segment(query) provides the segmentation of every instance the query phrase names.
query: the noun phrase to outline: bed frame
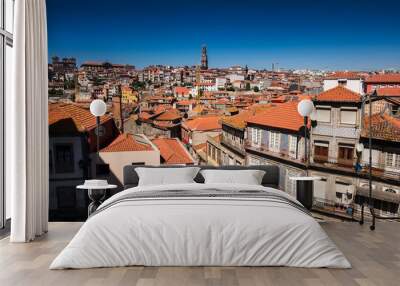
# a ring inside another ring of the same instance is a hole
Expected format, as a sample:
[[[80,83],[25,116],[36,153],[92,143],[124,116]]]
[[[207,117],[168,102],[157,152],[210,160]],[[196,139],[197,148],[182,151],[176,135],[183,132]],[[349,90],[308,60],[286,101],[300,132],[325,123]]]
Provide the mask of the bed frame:
[[[228,170],[262,170],[266,172],[262,180],[262,185],[266,187],[270,187],[274,188],[279,189],[279,167],[274,165],[262,165],[258,166],[221,166],[217,167],[211,166],[196,166],[203,170],[207,169]],[[156,168],[180,168],[191,167],[189,166],[171,166],[165,165],[159,166],[129,165],[124,167],[123,174],[123,179],[124,189],[132,188],[138,186],[139,178],[135,170],[137,167]],[[194,178],[197,183],[204,183],[204,178],[200,173]]]

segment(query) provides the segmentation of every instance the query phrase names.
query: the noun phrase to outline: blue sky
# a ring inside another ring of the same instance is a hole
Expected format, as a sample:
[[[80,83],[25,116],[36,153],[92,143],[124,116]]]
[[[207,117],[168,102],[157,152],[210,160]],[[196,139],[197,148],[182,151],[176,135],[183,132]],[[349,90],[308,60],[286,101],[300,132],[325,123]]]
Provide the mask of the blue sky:
[[[113,0],[47,0],[49,56],[75,56],[79,63],[86,60],[107,60],[117,63],[129,63],[141,67],[152,64],[179,65],[194,65],[199,63],[201,46],[206,43],[209,53],[209,66],[214,67],[225,67],[233,65],[248,65],[253,68],[270,68],[273,61],[283,68],[351,69],[366,70],[388,68],[400,68],[400,23],[399,19],[400,1],[392,0],[372,1],[368,0],[296,1],[287,0],[277,1],[244,0],[214,1],[204,0],[200,1],[180,0],[159,1]]]

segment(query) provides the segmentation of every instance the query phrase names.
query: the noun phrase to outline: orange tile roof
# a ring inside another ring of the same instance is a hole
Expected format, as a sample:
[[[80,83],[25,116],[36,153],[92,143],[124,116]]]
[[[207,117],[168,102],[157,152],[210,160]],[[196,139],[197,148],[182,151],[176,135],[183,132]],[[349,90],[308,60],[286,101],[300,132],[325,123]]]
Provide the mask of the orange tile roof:
[[[241,129],[242,130],[246,128],[246,120],[247,120],[257,114],[259,114],[266,111],[267,109],[271,108],[271,105],[262,105],[256,104],[251,107],[247,110],[244,110],[238,114],[237,115],[224,117],[222,120],[222,124],[230,126],[237,129]]]
[[[160,121],[171,121],[181,119],[182,117],[180,113],[177,109],[171,109],[167,110],[156,117],[155,120]]]
[[[190,90],[188,88],[184,87],[178,87],[180,86],[176,87],[175,87],[174,91],[176,92],[174,93],[185,94],[189,94]]]
[[[166,164],[194,164],[194,160],[189,153],[178,139],[174,138],[156,138],[151,141],[157,146],[160,151],[160,155],[163,159]]]
[[[304,123],[304,119],[300,115],[297,110],[298,102],[291,101],[293,102],[288,102],[277,105],[270,108],[266,111],[250,117],[246,121],[246,122],[260,125],[265,126],[297,131],[302,127]]]
[[[389,74],[380,74],[372,75],[367,78],[365,82],[368,83],[400,83],[400,73],[393,73]]]
[[[380,88],[376,90],[378,91],[377,92],[378,96],[393,96],[400,97],[400,88]]]
[[[123,133],[125,134],[120,134],[111,144],[104,148],[99,151],[102,152],[120,152],[139,151],[150,151],[154,149],[151,146],[151,145],[138,142],[131,134]]]
[[[221,120],[221,116],[207,116],[205,117],[199,117],[185,121],[182,125],[182,127],[188,130],[195,131],[208,131],[217,130],[222,128],[220,120]]]
[[[96,118],[91,114],[89,110],[78,106],[74,104],[62,104],[56,103],[58,104],[49,104],[48,119],[48,124],[52,125],[62,120],[71,119],[74,123],[77,128],[80,132],[86,132],[91,130],[96,127]],[[100,125],[112,119],[109,115],[105,115],[100,118]]]
[[[339,71],[329,75],[324,79],[362,79],[363,77],[363,76],[356,72],[351,72]]]
[[[360,94],[359,94],[341,86],[336,86],[338,87],[333,88],[321,93],[316,96],[316,101],[338,102],[360,102],[361,98]]]
[[[187,105],[194,104],[197,102],[194,100],[179,100],[181,101],[177,101],[176,104],[179,105]]]
[[[400,119],[390,116],[386,114],[381,115],[380,113],[372,115],[372,138],[383,140],[387,141],[400,142]],[[365,138],[369,138],[369,116],[364,117],[364,127],[361,132],[361,136]]]

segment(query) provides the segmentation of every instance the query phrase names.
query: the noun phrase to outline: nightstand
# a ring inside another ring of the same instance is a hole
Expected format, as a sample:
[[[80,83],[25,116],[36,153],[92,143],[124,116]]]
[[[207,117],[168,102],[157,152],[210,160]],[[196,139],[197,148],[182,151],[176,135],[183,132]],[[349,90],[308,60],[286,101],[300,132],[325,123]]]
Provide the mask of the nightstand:
[[[105,197],[107,188],[108,189],[112,189],[117,188],[117,185],[111,185],[106,182],[108,181],[102,180],[86,180],[84,185],[79,185],[75,188],[80,189],[86,190],[88,191],[88,195],[91,201],[91,202],[88,207],[88,217],[94,212],[96,211],[103,201]]]

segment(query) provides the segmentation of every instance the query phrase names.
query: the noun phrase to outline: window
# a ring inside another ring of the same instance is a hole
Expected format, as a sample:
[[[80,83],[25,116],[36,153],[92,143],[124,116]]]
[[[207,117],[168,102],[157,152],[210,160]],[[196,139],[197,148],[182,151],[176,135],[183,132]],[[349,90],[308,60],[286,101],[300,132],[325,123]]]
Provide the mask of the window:
[[[73,145],[71,144],[58,144],[56,145],[55,146],[55,169],[56,173],[70,173],[74,172],[74,162]]]
[[[400,154],[390,153],[386,153],[385,164],[386,162],[386,167],[400,171]]]
[[[338,85],[341,86],[346,86],[347,84],[347,80],[338,80]]]
[[[340,143],[339,142],[338,159],[338,163],[342,165],[348,166],[352,166],[353,165],[354,151],[354,146],[350,144]]]
[[[280,136],[281,134],[277,132],[272,132],[271,130],[270,134],[269,143],[269,147],[271,151],[278,152],[280,151]]]
[[[328,107],[316,107],[317,115],[317,121],[320,122],[324,122],[328,123],[331,122],[331,109]]]
[[[252,143],[255,145],[260,145],[261,143],[261,134],[262,130],[256,128],[252,128]]]
[[[341,109],[340,112],[340,122],[343,124],[356,124],[357,120],[357,110],[351,109]]]
[[[320,163],[326,162],[328,161],[329,151],[329,142],[325,141],[315,141],[314,144],[314,161],[317,162],[322,162]]]
[[[13,38],[13,26],[14,4],[14,0],[0,0],[0,118],[5,118],[6,107],[5,109],[6,99],[11,91],[11,69],[13,62],[12,56]],[[3,167],[6,153],[4,149],[6,137],[4,136],[5,126],[4,120],[0,120],[0,228],[3,228],[5,224],[5,220],[11,217],[10,206],[10,194],[5,191],[10,189],[4,187],[5,182],[4,180],[5,176],[4,172],[6,171]]]
[[[289,135],[289,154],[293,156],[297,155],[296,154],[297,146],[297,137],[292,135]]]

